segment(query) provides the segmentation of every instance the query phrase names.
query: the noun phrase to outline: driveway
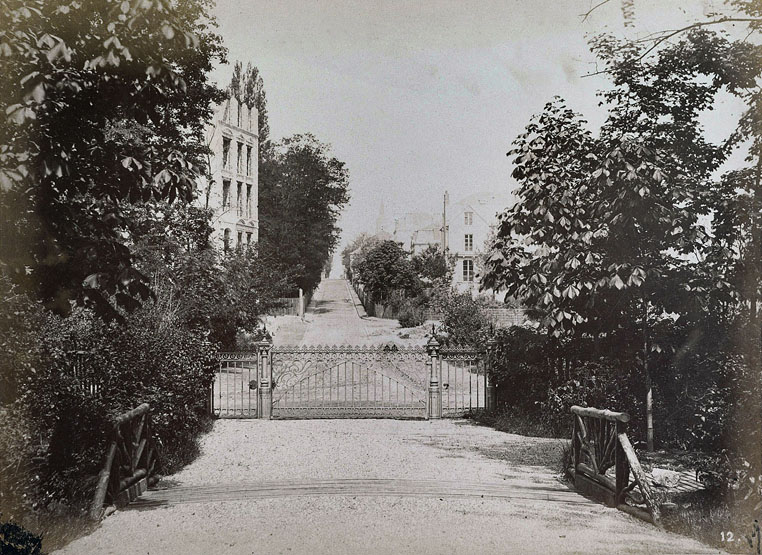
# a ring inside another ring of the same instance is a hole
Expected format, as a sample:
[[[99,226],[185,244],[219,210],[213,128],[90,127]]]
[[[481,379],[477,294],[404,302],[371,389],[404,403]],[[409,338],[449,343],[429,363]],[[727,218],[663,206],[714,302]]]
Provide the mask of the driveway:
[[[322,420],[294,421],[220,420],[203,440],[201,457],[129,508],[108,517],[94,533],[67,546],[60,554],[125,554],[384,553],[706,553],[715,552],[690,539],[670,534],[618,511],[584,499],[558,480],[556,468],[561,448],[560,440],[521,437],[474,425],[467,421]]]

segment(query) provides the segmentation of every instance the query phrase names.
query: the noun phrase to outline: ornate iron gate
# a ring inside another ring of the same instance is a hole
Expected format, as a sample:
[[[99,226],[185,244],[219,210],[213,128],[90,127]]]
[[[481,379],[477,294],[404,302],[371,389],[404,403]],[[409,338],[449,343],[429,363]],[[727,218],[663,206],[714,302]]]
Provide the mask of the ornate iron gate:
[[[392,346],[356,346],[307,347],[276,347],[272,349],[273,417],[290,418],[372,417],[377,418],[426,418],[426,385],[428,354],[424,348],[418,347],[400,349]]]
[[[259,351],[254,352],[224,352],[219,354],[219,367],[211,393],[211,401],[212,413],[216,416],[228,418],[257,418],[259,414],[258,407],[259,368],[261,364]]]
[[[332,346],[274,347],[268,342],[259,343],[256,352],[236,353],[220,353],[220,366],[211,395],[212,413],[220,417],[237,418],[434,418],[462,416],[470,412],[494,406],[494,390],[489,381],[489,373],[476,350],[465,348],[442,349],[433,338],[425,347],[369,346]]]

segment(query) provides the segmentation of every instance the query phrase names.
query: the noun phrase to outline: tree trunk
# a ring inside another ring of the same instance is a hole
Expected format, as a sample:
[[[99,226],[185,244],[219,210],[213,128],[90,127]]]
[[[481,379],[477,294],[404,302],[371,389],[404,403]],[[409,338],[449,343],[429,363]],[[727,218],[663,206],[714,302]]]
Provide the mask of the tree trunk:
[[[648,338],[647,334],[648,318],[648,308],[647,301],[643,300],[643,370],[645,379],[646,391],[646,414],[647,434],[646,438],[647,444],[647,450],[650,452],[654,451],[654,436],[653,413],[653,395],[652,382],[648,362]]]

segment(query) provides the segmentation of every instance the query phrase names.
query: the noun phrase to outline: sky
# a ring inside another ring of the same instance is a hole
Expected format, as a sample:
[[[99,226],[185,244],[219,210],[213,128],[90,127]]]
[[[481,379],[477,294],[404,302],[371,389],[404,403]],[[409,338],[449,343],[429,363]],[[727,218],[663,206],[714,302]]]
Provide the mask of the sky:
[[[438,212],[445,189],[453,202],[475,191],[512,191],[511,164],[506,151],[534,114],[556,95],[563,97],[571,108],[583,114],[594,131],[606,116],[595,93],[609,84],[604,76],[583,77],[597,68],[586,39],[603,31],[620,36],[640,36],[701,18],[721,2],[717,0],[634,0],[636,28],[624,28],[620,0],[612,0],[594,11],[586,21],[580,16],[601,0],[219,0],[215,12],[230,61],[249,62],[258,67],[264,80],[272,139],[306,132],[331,145],[334,156],[348,164],[352,200],[340,219],[343,246],[362,231],[373,231],[382,200],[388,219],[410,211]],[[738,106],[726,99],[726,105],[706,117],[707,130],[720,136],[732,125]],[[221,84],[229,82],[232,65],[218,67],[212,76]]]

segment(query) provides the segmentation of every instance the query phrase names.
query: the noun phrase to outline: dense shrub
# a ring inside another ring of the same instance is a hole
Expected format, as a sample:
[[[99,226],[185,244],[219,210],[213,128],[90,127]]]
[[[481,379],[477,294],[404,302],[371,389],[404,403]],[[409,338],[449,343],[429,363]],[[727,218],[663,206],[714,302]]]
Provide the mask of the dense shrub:
[[[514,423],[522,418],[535,421],[546,433],[564,436],[568,435],[571,423],[570,409],[574,405],[632,411],[633,421],[637,426],[641,421],[641,414],[637,409],[638,382],[632,374],[630,367],[619,360],[597,354],[591,341],[586,341],[573,346],[563,344],[541,332],[526,328],[515,326],[509,329],[496,330],[494,336],[496,343],[492,359],[498,391],[498,403]]]
[[[469,292],[460,293],[449,287],[439,287],[432,292],[430,304],[434,310],[442,313],[442,325],[438,336],[440,341],[448,344],[473,346],[478,348],[482,347],[489,333],[490,323],[484,310],[485,304],[481,298],[474,299]]]
[[[0,512],[7,518],[63,503],[72,507],[83,507],[92,495],[96,476],[101,466],[112,417],[145,402],[152,406],[154,430],[160,449],[161,472],[174,472],[195,456],[197,436],[209,422],[205,404],[216,365],[216,346],[208,341],[205,333],[174,325],[151,303],[126,318],[123,324],[104,324],[87,311],[81,309],[65,319],[45,313],[40,305],[9,289],[0,302],[3,325],[0,329],[0,342],[8,347],[0,372],[6,376],[10,371],[15,385],[13,398],[8,394],[0,411],[0,482]],[[101,385],[98,394],[90,393],[72,370],[77,359],[80,375],[89,375]],[[23,365],[11,368],[20,359]],[[8,312],[9,305],[19,310]]]
[[[423,310],[419,307],[417,307],[412,303],[408,303],[402,307],[399,313],[398,320],[401,327],[406,328],[414,327],[422,325],[425,321]]]

